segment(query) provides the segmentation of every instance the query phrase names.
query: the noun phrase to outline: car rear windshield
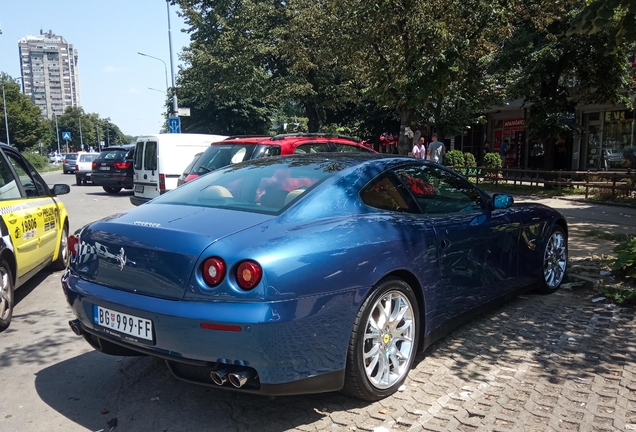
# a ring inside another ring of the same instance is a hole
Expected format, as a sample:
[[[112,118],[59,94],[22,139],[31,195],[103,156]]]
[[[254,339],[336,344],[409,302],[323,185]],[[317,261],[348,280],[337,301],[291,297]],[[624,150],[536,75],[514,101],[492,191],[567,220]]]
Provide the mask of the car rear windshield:
[[[127,154],[128,150],[124,149],[111,149],[109,150],[105,150],[100,153],[97,159],[104,160],[123,160]]]
[[[82,162],[91,162],[97,158],[97,154],[82,154],[81,156],[80,154],[79,161]]]
[[[76,154],[67,154],[65,157],[65,159],[69,160],[73,160],[77,159],[78,155]]]
[[[161,204],[188,205],[201,207],[220,208],[276,215],[303,196],[308,190],[346,167],[343,163],[326,159],[277,157],[256,160],[218,170],[182,186],[167,194],[155,199],[152,203]]]
[[[233,164],[245,161],[250,159],[256,147],[254,144],[212,144],[201,156],[196,162],[192,169],[191,174],[195,174],[202,175],[211,171]]]

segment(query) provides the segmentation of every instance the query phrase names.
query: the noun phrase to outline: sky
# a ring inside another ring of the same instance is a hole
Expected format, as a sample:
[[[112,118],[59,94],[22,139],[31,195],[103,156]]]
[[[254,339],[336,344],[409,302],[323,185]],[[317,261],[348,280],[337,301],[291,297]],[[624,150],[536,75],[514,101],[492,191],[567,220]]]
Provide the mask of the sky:
[[[150,133],[158,133],[165,121],[164,112],[166,77],[164,65],[161,61],[139,55],[139,51],[161,59],[167,64],[168,80],[171,86],[167,7],[165,0],[24,0],[20,1],[0,0],[0,72],[4,72],[15,78],[21,76],[18,46],[18,40],[29,35],[39,35],[40,30],[62,36],[77,49],[82,109],[87,113],[96,113],[102,118],[108,118],[121,129],[124,134],[135,136]],[[181,63],[178,56],[189,43],[189,35],[182,31],[186,27],[183,19],[177,15],[178,6],[170,6],[170,18],[175,76]]]

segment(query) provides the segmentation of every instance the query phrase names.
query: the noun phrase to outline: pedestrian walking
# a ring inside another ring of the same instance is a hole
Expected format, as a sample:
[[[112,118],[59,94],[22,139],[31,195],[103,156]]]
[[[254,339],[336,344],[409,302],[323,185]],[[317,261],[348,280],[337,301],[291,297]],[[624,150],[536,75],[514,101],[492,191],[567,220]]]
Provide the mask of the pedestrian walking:
[[[421,159],[425,159],[426,155],[425,138],[423,137],[422,136],[414,146],[412,150],[412,154],[414,158]]]
[[[442,164],[446,152],[444,144],[438,141],[438,137],[436,133],[433,133],[431,137],[431,143],[430,143],[427,151],[428,159],[434,162]]]

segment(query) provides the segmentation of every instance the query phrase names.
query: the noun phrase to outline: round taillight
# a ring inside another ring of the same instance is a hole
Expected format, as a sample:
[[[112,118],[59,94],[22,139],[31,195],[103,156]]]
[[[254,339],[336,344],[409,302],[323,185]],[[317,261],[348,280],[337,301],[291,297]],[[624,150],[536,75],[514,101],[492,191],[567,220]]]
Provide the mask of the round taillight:
[[[75,257],[79,251],[79,245],[78,247],[79,241],[79,237],[75,235],[69,235],[67,241],[67,246],[68,250],[71,255],[71,256]]]
[[[244,261],[240,263],[237,269],[236,279],[240,287],[247,290],[254,288],[261,280],[262,276],[262,270],[261,266],[257,263],[253,261]]]
[[[204,279],[208,285],[213,286],[218,285],[222,281],[225,276],[226,267],[225,262],[221,259],[216,257],[212,257],[207,259],[203,264],[203,275]]]

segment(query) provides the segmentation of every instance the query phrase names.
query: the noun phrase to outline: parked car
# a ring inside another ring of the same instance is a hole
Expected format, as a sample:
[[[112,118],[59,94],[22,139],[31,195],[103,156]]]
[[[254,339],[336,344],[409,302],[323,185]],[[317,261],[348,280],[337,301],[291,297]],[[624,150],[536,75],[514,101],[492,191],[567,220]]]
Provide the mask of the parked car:
[[[66,208],[55,196],[69,193],[70,189],[68,185],[56,184],[51,189],[28,161],[15,149],[5,144],[0,144],[0,204],[3,210],[0,219],[0,230],[2,238],[0,242],[0,332],[8,328],[12,318],[15,302],[14,291],[45,267],[49,266],[54,270],[63,270],[68,262],[67,240],[69,223]]]
[[[178,178],[195,154],[203,151],[212,143],[223,139],[228,136],[207,134],[155,134],[141,136],[137,138],[135,154],[133,179],[134,187],[134,195],[129,198],[133,206],[142,204],[177,187]]]
[[[78,155],[78,153],[68,153],[67,155],[66,153],[63,163],[63,173],[65,174],[70,173],[74,173],[75,171],[75,167]]]
[[[96,349],[111,355],[151,355],[163,358],[176,378],[211,386],[274,396],[342,390],[361,399],[374,400],[393,394],[403,384],[417,354],[450,329],[488,307],[536,286],[541,293],[556,292],[566,273],[568,227],[563,216],[551,208],[537,204],[514,204],[511,195],[489,195],[450,169],[426,160],[368,154],[319,153],[257,159],[219,169],[132,210],[88,225],[69,239],[72,260],[62,279],[63,290],[76,318],[69,325]]]
[[[76,182],[77,186],[88,183],[91,178],[92,172],[92,162],[97,158],[98,154],[96,153],[79,153],[75,163],[75,167],[74,170],[76,178]]]
[[[190,163],[185,169],[183,173],[179,177],[177,183],[177,187],[180,186],[188,181],[197,177],[198,177],[198,175],[192,178],[189,178],[190,174],[192,171],[196,162],[203,153],[204,152],[200,152],[195,155]]]
[[[315,133],[299,133],[297,134],[284,134],[272,136],[231,137],[225,140],[213,143],[196,161],[190,169],[182,174],[184,183],[192,180],[215,169],[247,160],[279,155],[300,154],[326,152],[357,153],[377,153],[372,149],[349,136]]]
[[[135,145],[123,145],[121,146],[112,146],[104,149],[96,158],[92,163],[92,170],[91,179],[94,184],[101,186],[109,194],[117,194],[123,189],[133,189],[133,169]]]

